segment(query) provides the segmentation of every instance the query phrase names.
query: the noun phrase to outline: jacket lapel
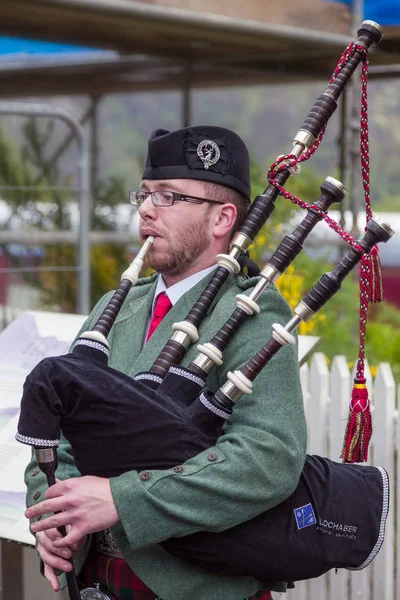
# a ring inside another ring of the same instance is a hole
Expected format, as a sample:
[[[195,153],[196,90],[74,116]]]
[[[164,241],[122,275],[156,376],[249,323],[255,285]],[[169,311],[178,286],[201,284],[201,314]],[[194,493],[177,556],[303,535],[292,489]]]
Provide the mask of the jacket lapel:
[[[170,338],[173,334],[172,327],[174,323],[184,320],[187,315],[212,277],[213,272],[204,278],[179,299],[179,300],[171,309],[153,334],[149,341],[143,348],[137,359],[133,364],[129,374],[133,376],[140,372],[147,371],[154,363]],[[222,294],[227,286],[232,285],[233,279],[229,278],[222,288]],[[211,311],[217,299],[215,297],[207,314]]]
[[[147,344],[143,345],[148,316],[150,313],[156,287],[156,279],[151,286],[141,286],[143,289],[135,288],[135,296],[117,320],[114,326],[114,334],[111,341],[113,346],[111,366],[128,374],[132,377],[138,373],[147,370],[152,366],[172,334],[172,325],[176,322],[184,320],[190,310],[212,277],[212,272],[182,296],[179,300],[171,309],[155,331]],[[232,285],[232,281],[230,277],[224,285],[223,291],[227,285]],[[211,310],[216,300],[212,302]]]
[[[153,299],[156,287],[156,276],[149,281],[149,285],[135,286],[131,294],[132,298],[126,304],[117,319],[112,330],[110,338],[110,343],[112,347],[110,366],[123,372],[129,374],[133,365],[142,351],[144,338],[147,322],[146,315],[150,314]]]

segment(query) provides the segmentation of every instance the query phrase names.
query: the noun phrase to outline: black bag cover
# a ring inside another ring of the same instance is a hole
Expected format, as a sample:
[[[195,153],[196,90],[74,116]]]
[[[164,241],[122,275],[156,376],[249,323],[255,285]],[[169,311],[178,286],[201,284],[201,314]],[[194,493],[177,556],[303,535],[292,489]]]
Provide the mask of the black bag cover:
[[[34,368],[25,380],[16,440],[37,447],[58,447],[62,432],[70,444],[76,464],[81,474],[105,477],[115,477],[129,470],[164,469],[176,466],[215,443],[222,430],[223,419],[212,413],[200,402],[193,403],[189,406],[149,386],[152,380],[137,381],[107,365],[107,358],[104,353],[85,346],[77,346],[72,353],[62,356],[45,358]],[[185,387],[192,385],[192,381],[186,380]]]
[[[386,471],[380,467],[352,464],[342,464],[317,456],[307,456],[298,486],[293,494],[284,502],[253,519],[224,532],[216,533],[201,532],[182,538],[171,538],[161,545],[174,555],[193,560],[207,569],[223,573],[250,575],[261,581],[295,581],[317,577],[333,568],[363,569],[375,558],[384,540],[385,525],[389,506],[389,483]]]
[[[207,392],[202,394],[205,404],[197,399],[187,407],[184,399],[195,392],[185,388],[193,383],[182,373],[182,398],[168,396],[163,385],[158,390],[141,383],[107,366],[107,357],[103,352],[78,345],[70,355],[43,359],[25,381],[17,440],[38,447],[58,446],[61,430],[70,443],[77,466],[82,475],[112,477],[129,470],[161,469],[175,466],[214,444],[221,432],[225,420],[207,409]],[[261,581],[293,581],[317,577],[335,567],[362,569],[371,562],[383,543],[389,498],[389,486],[386,471],[377,467],[338,463],[316,456],[308,456],[297,489],[286,501],[245,523],[226,531],[217,533],[200,532],[190,536],[168,540],[161,545],[170,553],[193,561],[209,570],[251,576]],[[174,389],[180,388],[175,378]]]

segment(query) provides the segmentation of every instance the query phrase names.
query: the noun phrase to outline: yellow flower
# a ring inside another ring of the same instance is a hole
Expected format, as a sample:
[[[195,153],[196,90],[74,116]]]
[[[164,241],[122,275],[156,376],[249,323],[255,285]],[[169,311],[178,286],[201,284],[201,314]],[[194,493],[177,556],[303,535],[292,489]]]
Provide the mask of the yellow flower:
[[[264,246],[266,242],[266,238],[265,235],[259,235],[257,239],[256,240],[257,246]]]
[[[378,366],[376,365],[370,365],[370,371],[373,378],[375,378],[377,374],[378,368]]]

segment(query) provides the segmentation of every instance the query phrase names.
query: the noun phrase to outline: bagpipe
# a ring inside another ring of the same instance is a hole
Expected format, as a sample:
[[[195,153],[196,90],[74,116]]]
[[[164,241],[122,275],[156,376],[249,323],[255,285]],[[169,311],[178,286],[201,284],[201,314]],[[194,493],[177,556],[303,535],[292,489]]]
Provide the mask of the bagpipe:
[[[230,273],[239,272],[238,259],[245,253],[272,212],[277,195],[289,195],[282,187],[298,163],[308,159],[316,150],[341,93],[360,62],[365,62],[367,50],[380,42],[382,30],[376,23],[365,21],[358,32],[358,40],[346,49],[326,90],[316,101],[295,138],[293,152],[278,159],[266,190],[255,199],[243,224],[233,239],[229,254],[217,256],[217,269],[185,320],[173,326],[174,333],[150,370],[132,378],[108,366],[109,348],[107,337],[126,297],[136,280],[147,249],[153,241],[148,237],[133,266],[133,275],[130,269],[122,275],[120,285],[91,331],[82,333],[68,355],[43,359],[28,376],[25,383],[16,440],[34,447],[39,466],[46,473],[49,485],[54,484],[57,465],[57,449],[62,433],[70,444],[77,467],[82,475],[113,477],[130,470],[164,469],[174,467],[215,444],[241,395],[251,393],[253,380],[284,345],[296,343],[293,333],[300,323],[308,321],[340,288],[345,277],[358,265],[376,253],[376,243],[387,242],[394,232],[388,224],[370,216],[362,239],[355,241],[326,215],[331,204],[342,200],[347,192],[341,183],[329,176],[321,186],[321,196],[313,205],[304,205],[308,213],[290,235],[286,236],[261,272],[259,281],[249,295],[239,294],[234,312],[209,342],[199,346],[197,355],[186,368],[179,364],[190,345],[198,341],[198,328]],[[370,564],[382,545],[389,500],[389,483],[385,469],[365,465],[337,463],[319,456],[307,456],[297,488],[284,502],[249,521],[219,533],[204,532],[167,540],[161,544],[169,553],[193,561],[209,570],[251,576],[260,581],[294,581],[316,577],[333,568],[361,569]],[[216,392],[206,388],[206,378],[213,366],[221,364],[223,351],[246,318],[260,311],[256,301],[269,283],[273,283],[301,251],[305,240],[317,223],[324,219],[351,246],[340,262],[329,272],[323,275],[294,311],[294,315],[286,325],[275,324],[270,338],[241,369],[228,373],[227,380]],[[71,573],[67,577],[71,598],[80,598]],[[112,432],[118,432],[118,445]],[[365,443],[357,438],[353,445]]]

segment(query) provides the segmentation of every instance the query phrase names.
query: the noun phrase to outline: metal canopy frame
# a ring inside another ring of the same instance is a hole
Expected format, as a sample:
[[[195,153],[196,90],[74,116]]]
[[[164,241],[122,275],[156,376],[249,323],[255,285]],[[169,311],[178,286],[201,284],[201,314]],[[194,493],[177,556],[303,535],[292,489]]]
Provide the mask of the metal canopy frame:
[[[26,61],[0,63],[0,97],[10,97],[76,94],[102,95],[107,93],[151,91],[170,89],[183,89],[187,84],[190,71],[190,88],[274,83],[305,82],[329,77],[342,50],[354,36],[328,33],[314,30],[228,17],[221,15],[175,8],[128,0],[3,0],[0,4],[0,34],[30,37],[52,41],[80,44],[116,51],[120,56],[66,61],[52,60],[31,64]],[[389,31],[378,48],[369,53],[371,65],[384,68],[400,63],[400,40]]]

